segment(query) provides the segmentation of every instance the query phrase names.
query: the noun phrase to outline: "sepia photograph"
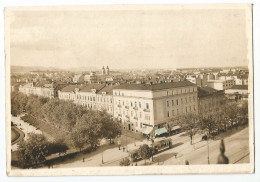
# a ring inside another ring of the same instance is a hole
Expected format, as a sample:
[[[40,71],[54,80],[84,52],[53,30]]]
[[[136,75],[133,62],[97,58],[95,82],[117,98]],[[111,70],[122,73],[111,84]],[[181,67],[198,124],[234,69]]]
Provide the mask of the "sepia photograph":
[[[106,5],[34,7],[6,7],[4,14],[5,18],[6,114],[6,136],[7,176],[101,175],[189,174],[254,173],[254,128],[252,36],[252,4],[185,5]]]

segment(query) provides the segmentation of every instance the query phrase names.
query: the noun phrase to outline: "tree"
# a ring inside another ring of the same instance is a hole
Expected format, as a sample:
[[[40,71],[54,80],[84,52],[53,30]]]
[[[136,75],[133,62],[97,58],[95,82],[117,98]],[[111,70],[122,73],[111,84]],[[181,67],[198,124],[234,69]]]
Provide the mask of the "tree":
[[[86,144],[90,144],[92,150],[95,150],[99,144],[100,140],[102,139],[104,134],[102,129],[103,125],[102,118],[100,118],[99,113],[99,111],[95,111],[89,110],[89,111],[82,115],[82,117],[78,118],[75,126],[73,129],[72,139],[75,145],[79,147],[81,147],[85,145]]]
[[[86,142],[86,137],[83,132],[84,131],[80,130],[78,131],[76,127],[71,135],[71,140],[74,147],[79,148],[79,149],[81,153],[81,150],[85,145],[87,141]]]
[[[235,123],[237,123],[238,119],[239,111],[237,104],[238,103],[230,103],[226,105],[223,110],[224,111],[223,114],[227,120],[227,124],[229,128],[230,127],[233,128]]]
[[[129,166],[130,165],[130,161],[128,157],[124,158],[120,161],[119,165],[120,163],[120,166]]]
[[[200,128],[201,130],[206,132],[208,133],[208,137],[210,137],[214,134],[212,133],[215,132],[216,128],[216,118],[218,117],[213,114],[211,114],[207,116],[202,118],[200,124]]]
[[[18,144],[18,148],[17,152],[18,154],[18,159],[24,167],[29,167],[31,166],[36,167],[40,164],[44,162],[48,153],[48,146],[49,144],[45,137],[41,134],[30,133],[28,134],[28,138],[25,142],[25,140],[20,141]]]
[[[111,144],[112,139],[113,139],[121,135],[122,127],[122,123],[117,119],[112,119],[114,118],[105,111],[101,111],[99,115],[102,123],[102,129],[103,137],[109,139]]]
[[[178,118],[177,117],[177,122],[186,133],[187,134],[189,135],[191,142],[190,140],[190,144],[192,144],[192,140],[194,135],[197,133],[200,121],[200,117],[197,115],[193,113],[188,113],[190,114],[183,115]]]
[[[239,124],[246,124],[244,123],[248,122],[248,101],[244,101],[239,107],[238,109],[239,111]]]
[[[141,146],[140,147],[138,151],[139,156],[144,160],[145,160],[145,166],[146,164],[146,160],[150,158],[152,155],[152,149],[146,144],[145,144]]]

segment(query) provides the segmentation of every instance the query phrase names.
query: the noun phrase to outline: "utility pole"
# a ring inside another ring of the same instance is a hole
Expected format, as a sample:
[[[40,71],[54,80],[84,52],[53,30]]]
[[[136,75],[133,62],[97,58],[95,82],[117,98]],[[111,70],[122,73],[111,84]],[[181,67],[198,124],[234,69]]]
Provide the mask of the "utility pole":
[[[102,164],[104,164],[103,159],[103,145],[101,143],[102,155],[102,162],[101,160]]]
[[[209,134],[208,133],[207,144],[207,148],[208,152],[207,150],[208,154],[208,164],[210,164],[209,155],[209,141],[208,143],[209,138]]]
[[[127,133],[126,136],[126,153],[128,151],[127,144]]]

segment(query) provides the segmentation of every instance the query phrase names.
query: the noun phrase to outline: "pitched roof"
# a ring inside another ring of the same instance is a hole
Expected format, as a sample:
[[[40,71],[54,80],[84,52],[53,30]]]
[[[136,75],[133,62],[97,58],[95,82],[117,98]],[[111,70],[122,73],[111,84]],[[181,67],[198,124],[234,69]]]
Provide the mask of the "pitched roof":
[[[163,83],[153,84],[123,84],[116,87],[115,89],[135,90],[147,90],[151,91],[167,89],[174,88],[183,87],[192,86],[196,86],[196,85],[188,81],[182,81],[178,82]]]
[[[99,84],[96,83],[92,84],[84,85],[86,86],[82,88],[81,87],[79,91],[82,92],[91,92],[92,89],[96,89],[97,91],[97,92],[104,87],[105,87],[105,84]]]
[[[98,92],[105,92],[109,95],[113,95],[113,89],[114,89],[118,86],[116,85],[109,85],[104,87]]]
[[[105,88],[105,84],[88,84],[86,85],[70,85],[65,87],[60,90],[63,92],[70,92],[75,91],[75,88],[79,88],[79,92],[91,92],[92,89],[96,89],[97,91],[97,92],[103,88],[104,86]]]
[[[71,92],[75,90],[75,88],[81,88],[84,86],[76,85],[71,85],[67,86],[61,89],[62,92]]]

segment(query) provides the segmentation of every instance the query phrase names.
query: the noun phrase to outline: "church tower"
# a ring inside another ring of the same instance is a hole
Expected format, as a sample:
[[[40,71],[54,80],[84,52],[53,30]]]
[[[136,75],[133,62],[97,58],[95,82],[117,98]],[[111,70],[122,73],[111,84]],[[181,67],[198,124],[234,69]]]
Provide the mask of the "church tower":
[[[109,67],[107,65],[106,70],[106,75],[109,75]]]
[[[105,75],[106,74],[104,66],[102,68],[102,75]]]

